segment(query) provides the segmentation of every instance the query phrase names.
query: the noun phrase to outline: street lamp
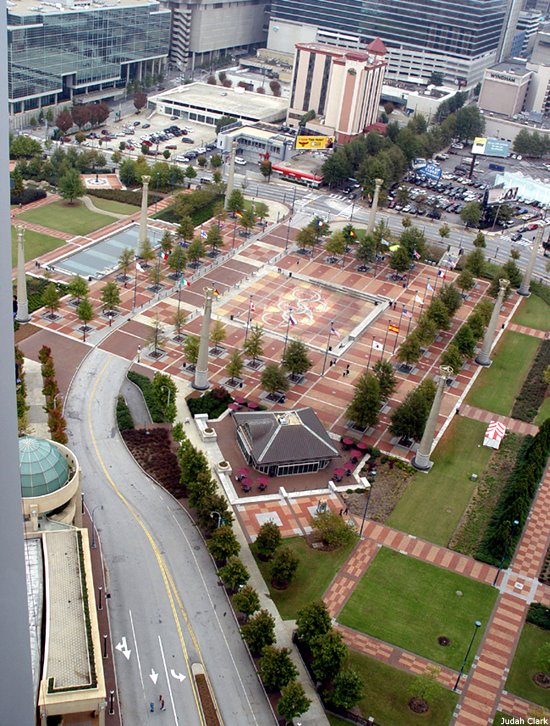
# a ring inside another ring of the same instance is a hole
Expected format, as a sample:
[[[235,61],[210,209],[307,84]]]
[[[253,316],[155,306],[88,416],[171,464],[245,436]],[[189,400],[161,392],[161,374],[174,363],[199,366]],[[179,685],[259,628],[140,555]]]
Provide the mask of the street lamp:
[[[98,508],[102,510],[103,509],[103,505],[97,505],[92,509],[91,520],[92,528],[92,532],[91,547],[94,548],[96,547],[95,536],[95,513]]]
[[[480,620],[476,620],[474,624],[475,628],[467,650],[465,655],[456,681],[453,688],[453,692],[457,690],[459,682],[463,674],[464,669],[469,655],[475,639],[477,633],[482,624]]]
[[[217,520],[217,527],[215,528],[219,528],[221,526],[223,519],[222,515],[217,511],[212,511],[210,514],[211,518],[213,518],[215,514],[216,515],[218,519]]]
[[[371,484],[368,482],[364,485],[367,490],[367,498],[363,514],[359,535],[360,540],[361,539],[367,514],[368,507],[370,499],[371,491]]]
[[[165,390],[168,392],[167,399],[166,408],[169,408],[170,404],[171,394],[171,389],[167,386],[163,386],[165,385],[161,386],[161,390]]]
[[[510,542],[515,532],[516,527],[519,525],[519,520],[515,519],[512,523],[510,534],[505,545],[502,557],[499,563],[492,585],[496,586],[502,568],[505,560],[508,554]]]

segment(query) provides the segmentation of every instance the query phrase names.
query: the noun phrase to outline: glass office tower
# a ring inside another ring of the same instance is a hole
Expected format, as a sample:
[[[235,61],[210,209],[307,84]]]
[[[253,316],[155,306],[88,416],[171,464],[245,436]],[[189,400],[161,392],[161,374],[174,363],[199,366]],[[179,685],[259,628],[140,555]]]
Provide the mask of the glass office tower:
[[[168,54],[170,30],[170,11],[162,8],[153,0],[117,3],[117,7],[88,3],[85,7],[50,3],[30,7],[30,0],[24,0],[8,10],[8,78],[10,113],[16,113],[71,99],[81,94],[123,86],[129,80],[160,72]]]

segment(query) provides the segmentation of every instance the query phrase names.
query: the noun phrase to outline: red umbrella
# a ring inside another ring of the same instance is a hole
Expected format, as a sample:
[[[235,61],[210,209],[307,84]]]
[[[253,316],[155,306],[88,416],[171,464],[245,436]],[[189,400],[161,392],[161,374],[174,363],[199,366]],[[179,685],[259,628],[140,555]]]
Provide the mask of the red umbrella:
[[[338,476],[343,476],[345,473],[345,469],[341,468],[335,468],[334,470],[334,474]]]
[[[240,404],[238,405],[243,405],[246,403],[246,399],[244,397],[240,396],[235,396],[234,399],[235,403]]]
[[[232,403],[228,405],[228,409],[232,411],[238,411],[240,408],[239,404],[235,403]]]
[[[268,478],[264,476],[259,476],[257,479],[257,483],[260,484],[268,484],[269,482]]]
[[[344,469],[347,471],[348,470],[352,470],[355,468],[356,464],[350,460],[351,461],[347,461],[344,465]]]
[[[369,445],[363,442],[360,442],[356,444],[356,448],[360,450],[361,451],[366,451]]]
[[[251,486],[252,484],[252,480],[248,477],[246,476],[242,478],[241,482],[242,486]]]
[[[342,444],[347,445],[345,446],[350,446],[354,444],[354,440],[348,437],[342,439]]]
[[[356,449],[352,449],[349,453],[350,457],[353,459],[354,457],[357,458],[361,457],[363,455],[361,451]]]
[[[238,474],[241,476],[248,476],[249,472],[250,471],[246,468],[242,468],[238,470]]]
[[[254,410],[258,408],[259,404],[255,402],[248,402],[248,407],[250,410]]]

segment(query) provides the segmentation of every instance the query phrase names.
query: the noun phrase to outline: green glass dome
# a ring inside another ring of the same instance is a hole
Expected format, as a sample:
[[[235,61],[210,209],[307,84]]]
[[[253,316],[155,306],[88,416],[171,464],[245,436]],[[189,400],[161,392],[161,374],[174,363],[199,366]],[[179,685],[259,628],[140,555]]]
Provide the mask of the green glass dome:
[[[19,439],[20,473],[22,496],[30,498],[50,494],[64,487],[69,479],[69,468],[67,462],[54,444],[47,440],[27,436]]]

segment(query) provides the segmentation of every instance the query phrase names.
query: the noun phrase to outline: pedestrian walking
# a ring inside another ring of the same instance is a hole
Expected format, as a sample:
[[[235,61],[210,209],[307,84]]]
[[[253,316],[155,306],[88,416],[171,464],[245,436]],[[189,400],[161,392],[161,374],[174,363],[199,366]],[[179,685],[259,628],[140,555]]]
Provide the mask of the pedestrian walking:
[[[185,421],[184,419],[185,424],[189,424],[190,423],[190,419],[189,417],[185,417]]]
[[[155,708],[154,703],[152,702],[150,702],[149,706],[150,712],[154,712]]]
[[[136,355],[138,364],[140,362],[141,354],[141,347],[139,344],[137,350],[137,355]]]
[[[166,709],[165,703],[164,699],[162,699],[160,705],[160,711],[165,711]]]
[[[161,693],[159,696],[159,702],[161,703],[163,702],[163,698]]]
[[[347,505],[346,508],[344,510],[344,515],[347,515],[349,511],[349,509]]]
[[[347,369],[349,372],[350,366],[349,362],[346,367],[346,371]]]

